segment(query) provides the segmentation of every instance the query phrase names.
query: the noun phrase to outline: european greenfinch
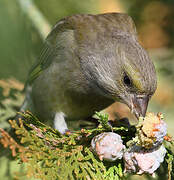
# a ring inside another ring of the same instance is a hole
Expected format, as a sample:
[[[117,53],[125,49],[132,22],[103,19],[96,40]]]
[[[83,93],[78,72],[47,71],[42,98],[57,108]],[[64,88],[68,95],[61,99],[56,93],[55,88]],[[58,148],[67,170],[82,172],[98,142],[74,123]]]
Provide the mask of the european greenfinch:
[[[40,57],[29,73],[29,77],[26,86],[26,97],[20,110],[29,110],[38,116],[41,120],[49,120],[60,133],[65,133],[68,128],[65,120],[74,120],[85,119],[92,116],[94,112],[102,110],[116,101],[122,102],[128,106],[138,119],[139,116],[145,116],[148,103],[149,100],[156,90],[157,82],[155,68],[146,51],[142,48],[137,39],[137,35],[135,26],[131,18],[127,14],[119,13],[105,13],[107,14],[89,15],[74,15],[60,20],[53,28],[46,39]]]

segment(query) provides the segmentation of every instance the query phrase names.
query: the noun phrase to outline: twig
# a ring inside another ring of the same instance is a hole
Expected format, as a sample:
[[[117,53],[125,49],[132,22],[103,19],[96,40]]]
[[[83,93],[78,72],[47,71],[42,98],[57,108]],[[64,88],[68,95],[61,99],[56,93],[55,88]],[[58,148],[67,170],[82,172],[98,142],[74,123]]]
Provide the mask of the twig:
[[[26,14],[33,24],[39,33],[42,39],[44,40],[47,35],[50,31],[51,30],[51,26],[49,22],[48,22],[40,11],[35,5],[32,0],[17,0],[20,6],[22,11]]]

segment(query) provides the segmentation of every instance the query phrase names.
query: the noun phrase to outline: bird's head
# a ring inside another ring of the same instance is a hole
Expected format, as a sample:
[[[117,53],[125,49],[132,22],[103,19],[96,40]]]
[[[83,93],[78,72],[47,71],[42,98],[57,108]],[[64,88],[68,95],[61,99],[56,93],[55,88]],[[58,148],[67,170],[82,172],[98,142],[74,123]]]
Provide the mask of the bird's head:
[[[137,118],[140,116],[145,116],[149,100],[156,90],[157,80],[154,66],[147,53],[138,42],[137,39],[136,29],[132,20],[127,14],[109,13],[108,14],[94,15],[82,15],[74,16],[68,20],[67,26],[71,25],[73,30],[73,34],[76,39],[72,42],[76,42],[76,55],[79,57],[81,70],[89,85],[94,91],[114,101],[120,101],[127,105],[136,116]]]
[[[120,101],[128,106],[133,114],[138,118],[141,116],[145,116],[149,100],[156,90],[157,82],[156,74],[154,66],[147,53],[136,40],[128,37],[128,38],[115,39],[114,43],[108,43],[106,48],[101,49],[103,50],[95,49],[91,50],[88,56],[84,55],[89,58],[83,62],[82,66],[84,70],[86,76],[92,86],[101,94],[116,101]]]

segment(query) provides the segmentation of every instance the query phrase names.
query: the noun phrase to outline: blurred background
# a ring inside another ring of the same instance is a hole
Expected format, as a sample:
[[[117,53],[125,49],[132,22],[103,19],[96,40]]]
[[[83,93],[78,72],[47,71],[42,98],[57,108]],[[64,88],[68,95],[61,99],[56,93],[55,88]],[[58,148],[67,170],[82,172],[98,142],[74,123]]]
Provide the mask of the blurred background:
[[[10,115],[13,115],[11,104],[13,104],[13,108],[19,106],[23,99],[23,95],[17,94],[17,92],[22,90],[27,77],[28,71],[39,55],[44,40],[53,25],[60,19],[66,16],[79,13],[90,13],[94,14],[108,12],[124,12],[129,14],[133,19],[136,25],[140,41],[143,47],[147,49],[151,58],[155,64],[158,76],[158,87],[156,92],[150,103],[148,111],[155,112],[162,112],[168,125],[168,130],[170,134],[174,135],[173,117],[174,115],[174,19],[174,0],[102,0],[90,0],[86,1],[72,0],[22,0],[0,0],[0,122],[4,119],[8,117],[4,110],[5,108],[8,109]],[[129,116],[133,119],[127,107],[119,103],[117,103],[105,110],[110,114],[110,119],[114,119],[117,114],[120,118]],[[14,96],[13,102],[3,101],[9,96]],[[6,124],[1,123],[4,128]]]

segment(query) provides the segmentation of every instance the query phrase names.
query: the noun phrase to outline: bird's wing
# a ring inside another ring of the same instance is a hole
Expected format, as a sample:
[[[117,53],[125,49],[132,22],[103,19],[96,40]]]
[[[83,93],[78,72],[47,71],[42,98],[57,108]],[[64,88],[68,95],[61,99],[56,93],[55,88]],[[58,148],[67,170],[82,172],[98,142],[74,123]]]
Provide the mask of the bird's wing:
[[[58,35],[62,27],[59,26],[60,22],[62,22],[61,20],[59,23],[55,25],[55,26],[49,34],[45,41],[45,42],[42,49],[41,53],[37,62],[32,66],[30,71],[29,72],[28,78],[25,86],[28,85],[32,84],[32,83],[43,71],[45,69],[51,64],[54,58],[56,52],[55,51],[56,42],[56,38]]]
[[[39,57],[39,59],[31,68],[29,72],[29,75],[26,83],[27,85],[31,84],[34,80],[35,79],[41,74],[43,70],[49,66],[49,64],[51,64],[54,54],[54,50],[46,41]]]

